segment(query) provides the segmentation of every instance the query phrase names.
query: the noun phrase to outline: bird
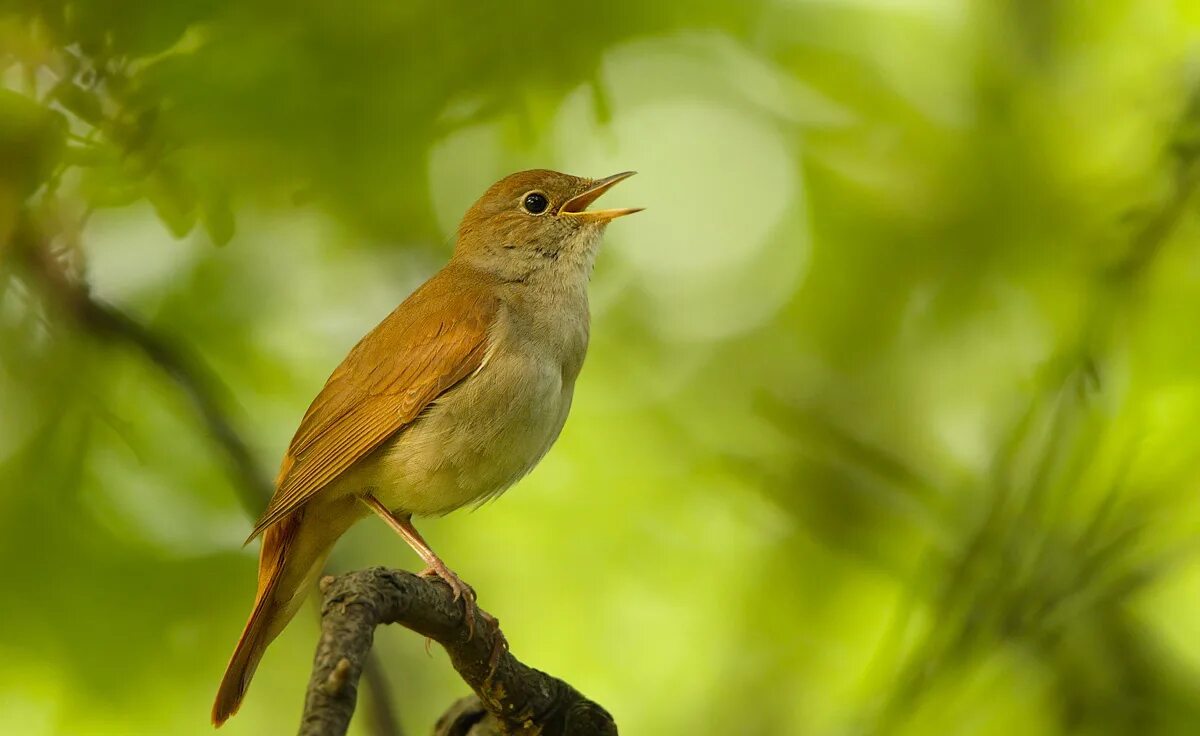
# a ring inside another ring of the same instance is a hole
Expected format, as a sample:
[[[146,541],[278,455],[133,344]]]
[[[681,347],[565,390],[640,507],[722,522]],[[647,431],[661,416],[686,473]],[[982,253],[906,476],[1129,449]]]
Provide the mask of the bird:
[[[496,182],[467,210],[458,227],[453,252],[445,266],[418,288],[350,350],[306,411],[282,461],[273,495],[246,542],[261,536],[257,589],[252,611],[227,666],[212,708],[212,723],[219,727],[238,710],[265,650],[290,621],[314,585],[336,540],[355,523],[374,514],[400,535],[425,563],[422,575],[446,581],[471,625],[475,593],[428,545],[412,523],[413,516],[440,515],[496,497],[533,469],[556,441],[566,421],[589,341],[590,317],[587,288],[607,224],[643,208],[587,209],[604,193],[636,172],[628,171],[596,180],[539,168],[515,173]]]

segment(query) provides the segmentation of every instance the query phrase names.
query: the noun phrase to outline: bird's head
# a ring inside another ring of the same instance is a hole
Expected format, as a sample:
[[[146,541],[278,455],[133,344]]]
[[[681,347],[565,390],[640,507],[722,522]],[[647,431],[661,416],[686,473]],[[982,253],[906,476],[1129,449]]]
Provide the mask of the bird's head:
[[[636,172],[625,172],[600,179],[588,179],[548,170],[529,170],[512,174],[492,185],[466,213],[459,227],[455,257],[467,260],[477,267],[497,274],[506,280],[524,280],[537,273],[553,274],[574,271],[589,273],[602,232],[607,224],[618,217],[638,212],[641,208],[589,210],[589,206],[609,189]]]

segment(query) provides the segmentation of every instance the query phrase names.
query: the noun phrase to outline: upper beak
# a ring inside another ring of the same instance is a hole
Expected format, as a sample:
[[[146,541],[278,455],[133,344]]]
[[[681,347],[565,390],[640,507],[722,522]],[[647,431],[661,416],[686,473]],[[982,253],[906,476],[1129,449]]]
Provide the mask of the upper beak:
[[[560,207],[558,214],[574,216],[585,220],[599,222],[607,222],[619,217],[638,212],[645,208],[627,208],[587,211],[587,207],[616,184],[634,175],[635,171],[626,171],[594,181],[586,191],[570,199]]]

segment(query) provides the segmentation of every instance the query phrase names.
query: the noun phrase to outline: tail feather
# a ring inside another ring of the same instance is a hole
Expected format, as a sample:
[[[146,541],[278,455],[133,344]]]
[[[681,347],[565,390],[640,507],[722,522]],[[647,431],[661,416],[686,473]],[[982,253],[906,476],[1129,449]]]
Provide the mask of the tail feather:
[[[224,674],[212,710],[212,723],[219,727],[239,709],[253,675],[267,647],[293,616],[312,577],[305,568],[311,568],[315,561],[297,559],[295,539],[302,516],[298,513],[265,530],[260,556],[258,588],[253,609]]]
[[[257,604],[231,658],[218,690],[211,714],[213,724],[218,727],[238,711],[259,662],[266,648],[265,625],[267,618],[267,607]]]

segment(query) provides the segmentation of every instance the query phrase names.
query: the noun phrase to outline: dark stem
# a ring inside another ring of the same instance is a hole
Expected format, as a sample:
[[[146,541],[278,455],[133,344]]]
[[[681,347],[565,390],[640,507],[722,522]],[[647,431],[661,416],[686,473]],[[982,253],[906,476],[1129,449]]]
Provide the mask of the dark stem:
[[[16,253],[34,283],[39,286],[50,302],[81,328],[104,341],[132,348],[171,379],[190,401],[208,433],[227,460],[235,481],[234,486],[240,503],[251,519],[257,518],[272,494],[272,486],[258,467],[249,446],[224,408],[222,398],[229,394],[221,382],[189,349],[117,308],[94,298],[86,281],[72,277],[55,256],[28,216],[23,212],[12,238]],[[366,663],[371,708],[367,731],[374,736],[403,736],[381,666],[376,657],[370,656]]]
[[[258,469],[248,444],[235,428],[219,397],[227,393],[221,383],[203,363],[169,337],[153,330],[115,307],[94,298],[86,282],[71,277],[47,245],[33,232],[31,223],[26,221],[19,224],[17,235],[18,248],[33,280],[40,285],[52,304],[84,330],[103,341],[133,348],[174,382],[191,403],[208,433],[227,460],[235,481],[234,487],[242,506],[252,518],[261,512],[272,492],[272,487]]]

